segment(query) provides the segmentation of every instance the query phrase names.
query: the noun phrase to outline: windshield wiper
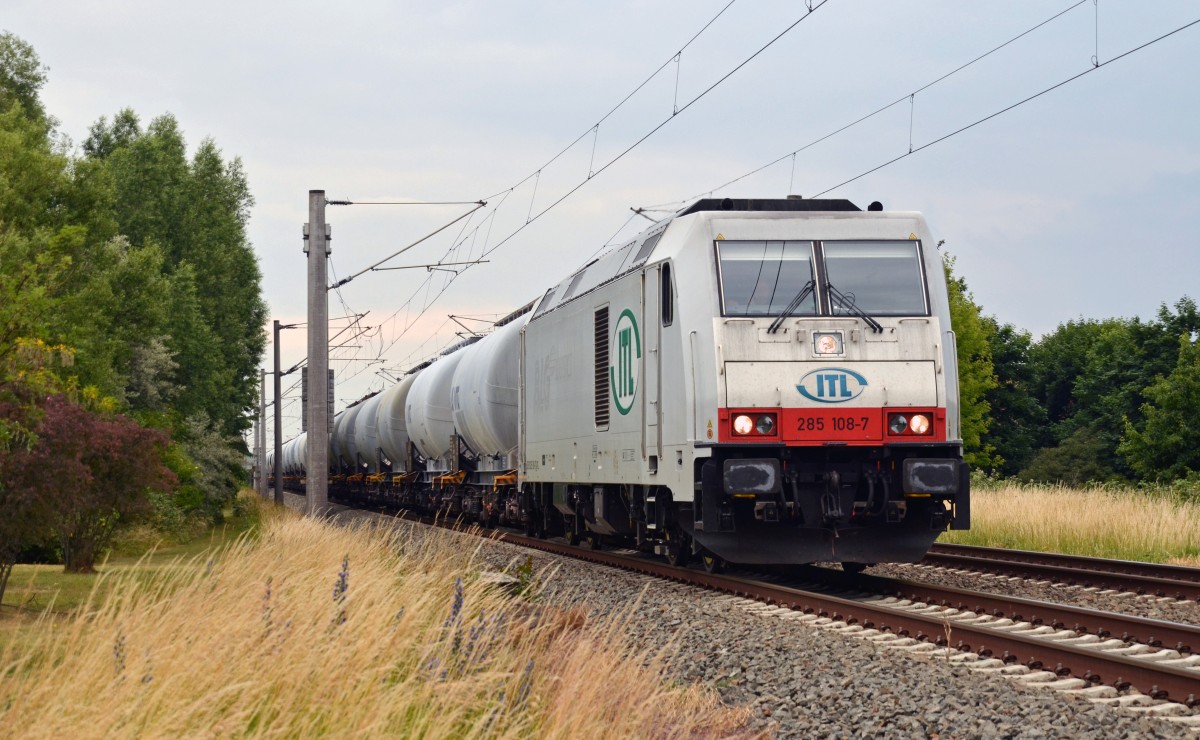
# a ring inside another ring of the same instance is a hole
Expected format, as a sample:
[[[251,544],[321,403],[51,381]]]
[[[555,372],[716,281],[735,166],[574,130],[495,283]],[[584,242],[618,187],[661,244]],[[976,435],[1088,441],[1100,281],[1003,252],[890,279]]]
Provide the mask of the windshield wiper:
[[[768,334],[773,334],[777,332],[789,315],[793,313],[808,296],[811,295],[815,287],[815,281],[810,279],[801,289],[776,319],[772,322],[767,331]]]
[[[883,328],[881,324],[857,306],[853,294],[848,295],[841,292],[830,283],[826,284],[831,300],[831,308],[835,299],[839,305],[838,308],[846,310],[849,313],[864,320],[874,333],[883,333]]]

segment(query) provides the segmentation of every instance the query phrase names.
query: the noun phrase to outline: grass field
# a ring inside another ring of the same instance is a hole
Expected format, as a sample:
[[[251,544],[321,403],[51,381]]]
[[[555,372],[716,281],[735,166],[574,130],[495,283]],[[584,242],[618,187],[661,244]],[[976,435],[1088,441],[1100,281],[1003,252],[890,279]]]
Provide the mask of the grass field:
[[[248,509],[245,514],[228,516],[225,523],[214,528],[205,535],[181,544],[159,541],[144,530],[139,530],[136,544],[124,539],[119,542],[118,552],[97,565],[98,574],[106,576],[130,571],[150,575],[180,559],[217,551],[246,534],[254,532],[258,524],[259,508]],[[62,565],[19,565],[15,566],[2,602],[3,607],[20,607],[25,614],[49,609],[58,614],[68,613],[84,602],[95,587],[103,592],[114,583],[113,579],[90,574],[65,574]],[[15,609],[0,609],[0,630],[18,616]],[[127,550],[134,554],[119,554]]]
[[[180,559],[108,566],[107,585],[94,590],[66,617],[46,611],[17,640],[0,638],[0,724],[8,737],[229,735],[463,737],[615,737],[736,736],[744,733],[745,713],[725,707],[700,688],[663,684],[663,656],[635,654],[623,646],[621,621],[590,623],[582,612],[563,612],[540,605],[533,594],[516,595],[489,584],[460,539],[443,533],[418,540],[374,530],[355,531],[281,513],[264,518],[260,533]],[[536,584],[537,574],[520,573],[524,580]]]
[[[1200,565],[1200,503],[1165,491],[1155,492],[1107,487],[1076,489],[1063,486],[989,483],[975,486],[972,492],[972,530],[947,532],[939,539],[945,542],[1029,550],[1040,550],[1098,557],[1193,565]]]

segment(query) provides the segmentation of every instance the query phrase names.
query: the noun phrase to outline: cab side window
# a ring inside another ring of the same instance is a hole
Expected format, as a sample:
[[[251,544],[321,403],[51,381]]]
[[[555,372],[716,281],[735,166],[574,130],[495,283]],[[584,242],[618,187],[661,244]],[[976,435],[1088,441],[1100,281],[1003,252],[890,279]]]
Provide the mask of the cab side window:
[[[663,327],[671,326],[673,322],[673,310],[674,304],[673,297],[671,273],[671,265],[668,263],[664,263],[660,271],[661,281],[660,289],[661,311],[661,322]]]

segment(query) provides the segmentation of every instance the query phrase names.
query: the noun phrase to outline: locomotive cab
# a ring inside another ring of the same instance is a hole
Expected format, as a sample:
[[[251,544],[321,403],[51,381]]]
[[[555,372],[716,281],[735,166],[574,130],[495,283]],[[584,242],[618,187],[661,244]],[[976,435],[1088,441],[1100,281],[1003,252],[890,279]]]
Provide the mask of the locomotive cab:
[[[968,480],[959,437],[955,349],[943,269],[922,217],[914,213],[862,213],[846,201],[783,201],[817,210],[802,212],[770,210],[716,211],[694,226],[696,242],[709,235],[709,274],[714,277],[711,327],[714,382],[696,403],[715,417],[696,446],[710,454],[697,460],[690,533],[701,548],[742,563],[836,561],[860,563],[919,560],[940,531],[969,524]]]

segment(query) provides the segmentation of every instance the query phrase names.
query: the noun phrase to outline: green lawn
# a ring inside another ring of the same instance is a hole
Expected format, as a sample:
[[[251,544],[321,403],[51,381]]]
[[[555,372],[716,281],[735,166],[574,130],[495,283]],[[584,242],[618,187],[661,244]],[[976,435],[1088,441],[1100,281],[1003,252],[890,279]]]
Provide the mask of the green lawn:
[[[61,565],[18,564],[14,568],[0,606],[0,646],[9,639],[21,639],[22,632],[32,628],[42,616],[50,616],[53,621],[86,603],[93,589],[101,599],[115,580],[109,576],[135,570],[139,580],[152,581],[172,564],[203,557],[206,552],[217,556],[224,547],[240,537],[257,530],[259,519],[258,511],[253,509],[245,516],[227,516],[225,523],[211,528],[207,534],[183,544],[149,544],[143,553],[114,555],[99,563],[95,574],[65,573]]]

